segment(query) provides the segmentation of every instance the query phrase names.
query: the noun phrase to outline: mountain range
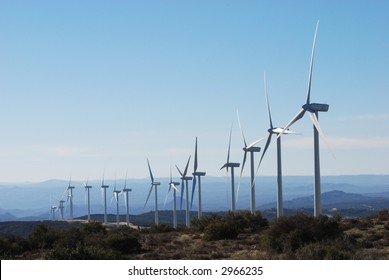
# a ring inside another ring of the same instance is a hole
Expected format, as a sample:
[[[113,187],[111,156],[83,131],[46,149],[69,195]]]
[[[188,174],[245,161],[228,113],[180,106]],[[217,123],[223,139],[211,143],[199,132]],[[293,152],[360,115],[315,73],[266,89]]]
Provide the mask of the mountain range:
[[[25,220],[45,220],[50,219],[50,210],[51,206],[57,205],[59,200],[68,200],[67,191],[68,182],[60,180],[51,180],[39,183],[0,183],[0,221]],[[366,209],[377,210],[389,207],[389,175],[361,175],[357,176],[322,176],[322,207],[328,209]],[[313,182],[312,177],[304,176],[284,176],[284,208],[292,209],[313,208]],[[203,211],[213,212],[228,211],[230,207],[230,187],[226,185],[226,179],[222,177],[204,177],[202,184]],[[154,210],[153,199],[150,199],[145,208],[144,205],[150,186],[149,178],[128,180],[126,185],[132,187],[129,198],[131,215],[137,215]],[[272,209],[276,207],[276,177],[268,176],[256,178],[256,202],[258,210]],[[84,183],[75,181],[71,183],[76,187],[74,191],[74,217],[84,216],[86,212]],[[93,186],[91,190],[91,213],[100,215],[103,211],[100,181],[96,180],[88,182]],[[164,206],[167,193],[169,178],[156,178],[162,183],[158,190],[159,209],[164,210],[172,209],[172,192],[167,197],[167,202]],[[249,178],[243,176],[236,209],[248,210],[250,197],[249,188]],[[116,213],[116,204],[113,198],[112,193],[115,184],[115,180],[105,180],[110,187],[107,192],[108,213]],[[123,195],[120,199],[120,213],[125,214]],[[124,184],[124,180],[116,180],[116,188],[121,189]],[[197,199],[196,191],[192,211],[196,211]],[[180,209],[180,191],[177,195],[178,207]],[[66,220],[69,210],[66,206],[64,215]],[[185,201],[183,201],[183,210],[185,207]],[[56,219],[60,214],[56,212]]]

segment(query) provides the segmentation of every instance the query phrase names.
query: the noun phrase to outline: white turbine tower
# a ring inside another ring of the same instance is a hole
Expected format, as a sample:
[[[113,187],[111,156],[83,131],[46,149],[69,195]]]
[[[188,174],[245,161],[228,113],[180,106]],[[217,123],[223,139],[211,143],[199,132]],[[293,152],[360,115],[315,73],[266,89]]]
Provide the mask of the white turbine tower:
[[[305,112],[308,112],[313,124],[314,134],[314,217],[321,215],[321,193],[320,170],[319,143],[319,132],[324,139],[324,136],[318,120],[318,112],[327,112],[329,108],[328,104],[311,103],[310,96],[312,75],[314,56],[316,42],[316,38],[319,22],[318,20],[316,27],[311,57],[308,83],[307,98],[305,104],[302,105],[302,108],[299,112],[285,127],[278,136],[278,138],[293,124],[304,116]]]
[[[116,180],[115,178],[115,183],[114,188],[113,195],[116,201],[116,226],[119,227],[119,221],[120,223],[119,218],[119,196],[121,192],[120,190],[116,190]]]
[[[168,195],[172,188],[173,190],[173,228],[177,229],[177,210],[176,195],[176,191],[178,191],[177,186],[181,185],[180,184],[179,182],[173,182],[172,175],[172,169],[170,166],[170,178],[169,187],[166,196],[164,206],[165,207]]]
[[[283,195],[282,176],[282,172],[281,149],[281,137],[277,137],[277,218],[283,216]],[[272,135],[279,135],[283,130],[283,128],[275,127],[273,125],[270,109],[269,101],[267,92],[267,88],[266,77],[264,73],[264,87],[265,97],[267,108],[270,126],[268,130],[269,134],[261,157],[258,165],[257,172],[266,153],[271,142]],[[288,129],[283,132],[283,134],[297,134]]]
[[[67,187],[68,193],[68,199],[70,202],[70,220],[73,220],[74,216],[73,218],[73,189],[76,187],[72,186],[71,185],[71,179],[70,177],[68,188]]]
[[[227,157],[227,162],[219,169],[221,170],[225,168],[226,168],[227,174],[228,177],[228,169],[231,168],[231,189],[232,193],[231,206],[231,210],[234,214],[236,211],[236,205],[235,192],[234,173],[234,168],[238,168],[240,165],[240,163],[234,163],[229,161],[230,159],[231,138],[232,135],[232,125],[231,128],[229,142]]]
[[[192,193],[191,200],[191,207],[192,209],[194,195],[197,181],[198,180],[198,218],[200,219],[202,215],[202,209],[201,190],[201,177],[206,175],[206,172],[203,172],[197,171],[198,165],[197,146],[197,138],[196,136],[195,149],[194,169],[194,172],[192,173],[193,177]],[[197,180],[196,181],[196,176],[197,178]]]
[[[51,220],[55,220],[55,210],[56,212],[58,207],[56,206],[51,206]]]
[[[243,162],[242,163],[240,175],[238,187],[237,196],[238,197],[241,181],[242,175],[246,161],[248,151],[250,154],[250,172],[251,176],[250,185],[250,206],[251,214],[254,214],[256,209],[255,196],[255,183],[254,162],[254,153],[262,151],[260,147],[258,147],[254,146],[264,139],[260,139],[248,145],[247,144],[240,121],[239,113],[237,110],[237,117],[242,139],[244,144],[243,150],[244,152]]]
[[[103,176],[101,188],[103,193],[104,213],[104,223],[107,223],[107,202],[106,191],[108,187],[109,189],[109,186],[104,184],[104,174]]]
[[[182,207],[183,195],[184,191],[184,187],[185,185],[186,204],[186,227],[190,228],[190,215],[189,202],[188,183],[189,180],[193,180],[191,176],[187,176],[188,168],[190,160],[191,157],[189,156],[184,172],[184,173],[181,172],[177,165],[176,166],[176,167],[179,172],[181,176],[182,183],[181,194],[181,209]]]
[[[146,207],[148,201],[151,194],[153,188],[154,188],[155,194],[155,225],[157,225],[159,224],[158,215],[158,203],[157,190],[157,186],[161,185],[160,184],[160,182],[155,182],[154,179],[149,162],[149,161],[147,158],[148,167],[150,175],[151,181],[151,186],[145,203],[144,207]]]
[[[128,189],[126,184],[127,182],[127,173],[126,171],[126,176],[125,183],[123,191],[124,195],[125,193],[124,197],[126,206],[126,223],[128,227],[129,225],[129,199],[128,192],[130,192],[133,190],[129,188]]]
[[[89,223],[90,220],[90,188],[91,190],[92,186],[88,185],[88,180],[87,180],[84,186],[85,188],[86,193],[87,197],[86,196],[87,202],[87,219]]]
[[[60,204],[58,208],[59,208],[61,219],[62,221],[64,218],[64,210],[65,206],[64,205],[65,201],[64,200],[60,200],[59,202]]]

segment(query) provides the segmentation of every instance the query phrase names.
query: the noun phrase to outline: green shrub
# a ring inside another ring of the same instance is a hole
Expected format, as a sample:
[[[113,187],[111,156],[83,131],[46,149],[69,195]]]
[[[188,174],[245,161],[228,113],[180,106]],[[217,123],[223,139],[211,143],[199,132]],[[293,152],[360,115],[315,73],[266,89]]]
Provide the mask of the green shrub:
[[[343,231],[339,228],[339,222],[326,216],[321,216],[317,218],[311,217],[304,214],[298,214],[293,216],[285,217],[280,218],[270,225],[269,229],[266,233],[264,239],[264,244],[269,253],[285,253],[291,255],[300,248],[308,244],[328,240],[335,240],[343,235]]]
[[[207,241],[215,240],[228,239],[236,239],[239,233],[238,227],[233,223],[229,221],[216,221],[207,225],[204,231],[203,239]]]
[[[340,241],[336,242],[324,242],[310,243],[305,245],[297,250],[296,249],[295,255],[296,259],[303,260],[345,260],[352,259],[353,257],[354,250],[352,249],[344,243]]]
[[[106,242],[107,242],[107,247],[111,249],[119,252],[122,254],[127,254],[139,251],[141,249],[141,245],[138,240],[138,238],[134,232],[135,231],[126,227],[122,228],[116,229],[109,231]]]

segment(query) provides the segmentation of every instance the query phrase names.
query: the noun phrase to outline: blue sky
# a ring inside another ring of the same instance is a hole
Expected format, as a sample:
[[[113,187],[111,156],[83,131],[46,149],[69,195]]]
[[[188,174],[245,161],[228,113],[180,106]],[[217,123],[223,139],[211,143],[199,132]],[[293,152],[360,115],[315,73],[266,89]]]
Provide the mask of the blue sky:
[[[225,176],[220,167],[225,163],[231,123],[233,127],[231,160],[241,162],[243,157],[242,144],[236,114],[238,109],[247,142],[267,136],[268,122],[265,104],[263,75],[266,70],[268,90],[274,125],[283,126],[298,112],[306,97],[310,56],[316,21],[320,20],[314,64],[311,98],[313,102],[327,102],[330,106],[329,112],[321,114],[319,118],[329,145],[321,141],[321,175],[370,174],[389,174],[389,30],[389,1],[14,1],[1,0],[0,5],[0,168],[0,181],[39,181],[53,178],[68,179],[71,173],[74,179],[101,178],[104,171],[106,177],[124,177],[127,169],[129,177],[140,178],[148,176],[146,157],[149,157],[155,177],[168,177],[170,164],[184,165],[188,156],[193,153],[195,137],[199,139],[199,169],[212,176]],[[291,128],[301,135],[283,137],[283,170],[285,175],[313,175],[313,134],[311,120],[306,116]],[[258,176],[276,174],[274,142],[268,152]]]

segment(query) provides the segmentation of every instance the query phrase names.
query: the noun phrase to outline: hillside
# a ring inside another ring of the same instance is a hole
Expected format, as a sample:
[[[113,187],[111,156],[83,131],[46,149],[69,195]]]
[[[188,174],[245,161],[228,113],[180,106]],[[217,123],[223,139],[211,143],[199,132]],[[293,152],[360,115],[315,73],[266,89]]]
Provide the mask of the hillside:
[[[124,226],[119,228],[113,226],[105,227],[99,222],[84,223],[50,222],[39,223],[33,222],[0,222],[0,229],[8,228],[8,235],[0,235],[0,254],[2,259],[71,259],[75,260],[90,259],[138,259],[142,260],[159,259],[172,260],[181,259],[367,259],[389,260],[389,211],[382,211],[370,217],[350,219],[332,218],[324,216],[317,218],[301,214],[285,217],[269,223],[259,212],[253,217],[248,211],[234,215],[230,213],[208,216],[200,220],[194,219],[191,230],[184,227],[175,230],[165,225],[135,230]],[[11,235],[12,229],[22,228],[30,233],[23,236]]]

